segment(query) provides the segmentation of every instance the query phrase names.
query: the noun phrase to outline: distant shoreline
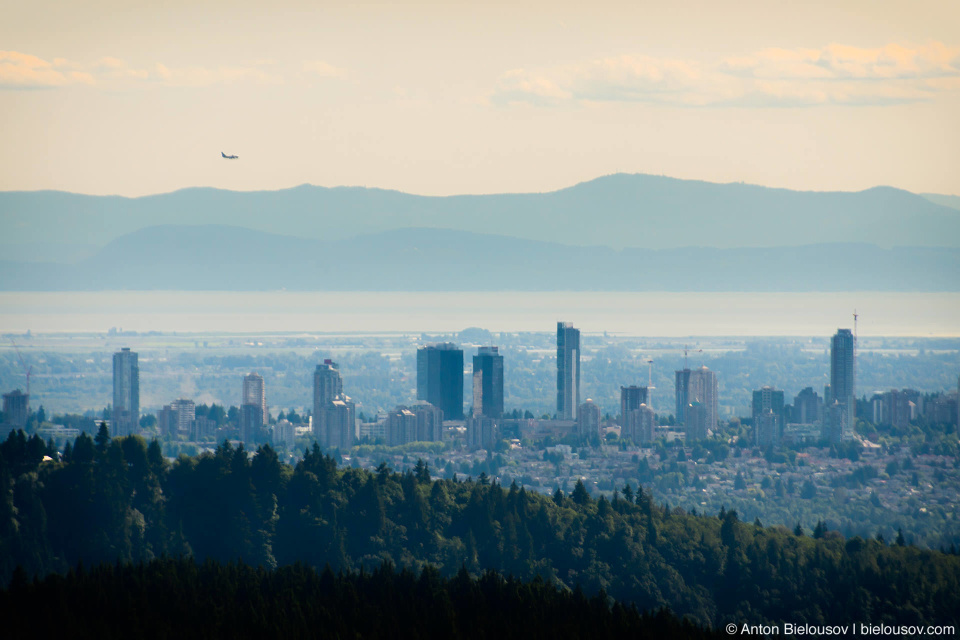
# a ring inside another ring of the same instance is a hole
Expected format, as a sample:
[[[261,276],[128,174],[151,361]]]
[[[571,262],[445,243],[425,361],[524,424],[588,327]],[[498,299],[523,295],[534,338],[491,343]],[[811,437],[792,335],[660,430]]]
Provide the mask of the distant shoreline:
[[[859,334],[865,337],[960,337],[960,292],[816,292],[790,293],[734,292],[463,292],[331,292],[134,291],[72,292],[0,292],[0,333],[106,333],[111,329],[139,332],[245,334],[294,333],[343,334],[355,335],[458,332],[469,327],[480,327],[495,332],[549,332],[558,320],[571,320],[586,333],[607,333],[623,336],[804,337],[829,335],[839,327],[852,327],[854,309],[859,313]]]

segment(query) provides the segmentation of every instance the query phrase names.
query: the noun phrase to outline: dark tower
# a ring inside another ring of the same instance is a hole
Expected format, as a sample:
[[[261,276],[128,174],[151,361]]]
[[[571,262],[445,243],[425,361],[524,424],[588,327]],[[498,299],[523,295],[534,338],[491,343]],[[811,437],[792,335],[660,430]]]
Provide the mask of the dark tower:
[[[451,342],[419,347],[417,354],[417,399],[429,402],[443,411],[444,419],[455,420],[463,419],[463,391],[464,383],[463,376],[464,370],[463,351]]]
[[[855,422],[855,391],[854,368],[854,337],[850,329],[838,329],[837,333],[832,337],[831,348],[830,403],[840,405],[833,412],[830,428],[831,432],[830,440],[835,441],[849,439],[852,435]]]
[[[572,323],[558,322],[557,327],[557,411],[559,419],[568,420],[576,420],[580,401],[580,331],[574,328]]]
[[[501,418],[504,409],[503,392],[503,358],[498,352],[498,347],[479,347],[477,355],[473,356],[473,412],[475,416],[484,416],[496,419]]]
[[[124,436],[136,434],[139,429],[139,379],[138,356],[137,352],[131,352],[129,348],[122,348],[120,352],[115,353],[113,357],[113,396],[112,419],[112,436]]]

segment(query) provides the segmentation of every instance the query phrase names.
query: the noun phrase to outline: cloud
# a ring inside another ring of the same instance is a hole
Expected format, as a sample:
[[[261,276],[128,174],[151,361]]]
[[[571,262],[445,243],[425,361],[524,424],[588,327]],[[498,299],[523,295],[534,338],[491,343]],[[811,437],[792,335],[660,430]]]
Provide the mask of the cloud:
[[[321,60],[314,60],[312,61],[304,61],[302,67],[303,71],[320,77],[331,78],[345,76],[345,70],[341,69]]]
[[[145,69],[138,69],[128,66],[123,60],[112,57],[102,57],[92,68],[99,78],[106,81],[113,80],[122,80],[126,79],[135,80],[148,80],[150,77],[149,71]]]
[[[224,66],[213,68],[208,68],[197,66],[170,68],[161,63],[156,63],[151,79],[166,86],[189,87],[198,87],[245,82],[251,82],[261,84],[279,84],[283,82],[282,77],[269,73],[263,69],[261,63],[248,66]]]
[[[729,72],[752,77],[787,79],[817,78],[821,79],[902,80],[960,75],[960,47],[948,47],[942,43],[934,42],[924,46],[910,47],[898,44],[889,44],[881,48],[866,49],[839,44],[832,44],[818,50],[808,49],[791,50],[777,49],[767,49],[744,58],[726,60],[720,69],[726,68]]]
[[[51,62],[33,55],[12,51],[0,51],[0,87],[9,88],[44,88],[59,87],[76,84],[94,84],[93,75],[82,70],[75,64],[63,59],[58,58]]]
[[[957,90],[960,79],[960,48],[935,42],[920,46],[892,44],[872,49],[833,44],[817,49],[798,48],[794,49],[772,48],[711,62],[644,56],[623,55],[558,67],[536,70],[515,69],[502,74],[491,100],[502,105],[521,102],[546,106],[577,102],[601,101],[635,102],[681,106],[811,106],[832,104],[879,105],[932,100],[941,92]]]
[[[158,85],[167,86],[198,87],[245,82],[264,84],[276,84],[282,82],[282,77],[269,73],[264,68],[272,61],[258,61],[250,65],[224,66],[209,68],[199,66],[169,67],[159,62],[148,68],[135,67],[116,57],[103,57],[93,63],[84,64],[57,57],[51,62],[30,54],[12,51],[0,51],[0,88],[13,89],[52,88],[76,85],[93,85],[111,89],[154,86]]]

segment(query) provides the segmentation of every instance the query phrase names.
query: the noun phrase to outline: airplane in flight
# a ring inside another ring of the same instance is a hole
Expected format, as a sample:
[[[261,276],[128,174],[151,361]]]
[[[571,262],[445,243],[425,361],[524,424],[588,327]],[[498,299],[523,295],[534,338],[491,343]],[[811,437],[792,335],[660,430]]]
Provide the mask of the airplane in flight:
[[[238,155],[226,155],[225,153],[221,152],[221,154],[222,158],[227,159],[238,159]]]

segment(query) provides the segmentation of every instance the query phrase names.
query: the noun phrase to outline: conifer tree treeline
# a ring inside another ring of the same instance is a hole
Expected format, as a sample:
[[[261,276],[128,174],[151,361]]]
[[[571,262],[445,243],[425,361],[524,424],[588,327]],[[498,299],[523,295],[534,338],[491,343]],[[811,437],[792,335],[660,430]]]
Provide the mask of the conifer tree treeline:
[[[608,595],[646,611],[665,607],[703,623],[800,621],[835,624],[848,622],[940,624],[960,622],[960,556],[856,538],[798,536],[783,527],[768,528],[740,522],[735,511],[722,511],[720,517],[688,515],[657,504],[640,487],[594,501],[580,485],[569,495],[544,496],[482,478],[477,481],[432,480],[426,463],[401,475],[382,465],[374,472],[338,466],[316,446],[294,467],[281,463],[270,446],[259,447],[253,456],[224,442],[213,454],[180,458],[171,465],[162,457],[159,446],[135,436],[111,440],[105,433],[93,440],[82,434],[59,461],[43,461],[50,452],[41,440],[16,434],[0,445],[0,582],[7,584],[20,564],[26,576],[65,573],[78,563],[142,562],[166,555],[229,563],[238,560],[268,569],[300,562],[319,569],[329,563],[336,570],[373,570],[386,562],[420,572],[429,565],[450,577],[464,567],[476,575],[488,569],[530,580],[537,576],[561,586]]]
[[[620,604],[601,593],[589,598],[580,590],[568,591],[538,579],[525,583],[489,571],[474,579],[464,568],[454,578],[444,578],[431,566],[417,574],[385,564],[371,572],[333,572],[328,566],[321,572],[300,563],[274,570],[237,563],[221,564],[210,559],[199,565],[193,559],[181,558],[134,564],[103,564],[86,570],[83,565],[63,576],[55,574],[29,585],[21,573],[6,591],[0,591],[0,616],[10,637],[57,637],[66,632],[99,638],[159,637],[244,638],[328,637],[393,638],[580,638],[679,637],[697,639],[720,638],[720,633],[678,618],[665,610],[642,614],[634,607]]]

